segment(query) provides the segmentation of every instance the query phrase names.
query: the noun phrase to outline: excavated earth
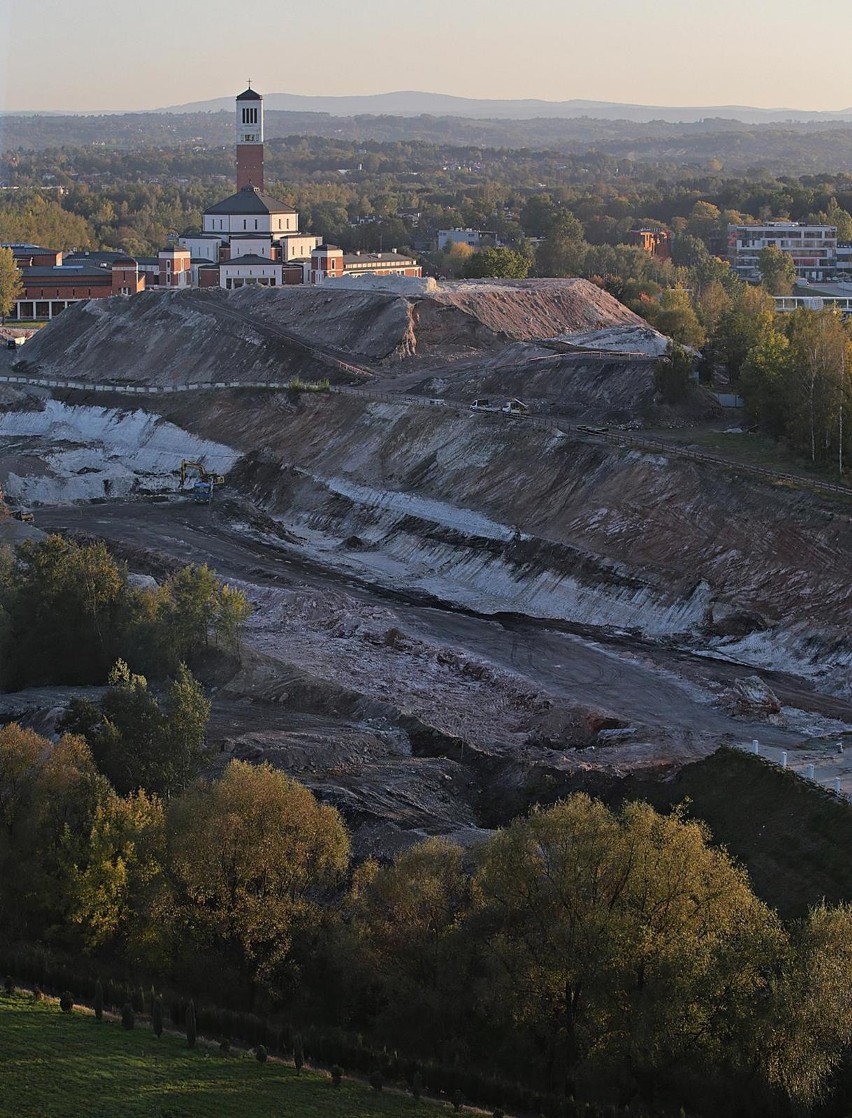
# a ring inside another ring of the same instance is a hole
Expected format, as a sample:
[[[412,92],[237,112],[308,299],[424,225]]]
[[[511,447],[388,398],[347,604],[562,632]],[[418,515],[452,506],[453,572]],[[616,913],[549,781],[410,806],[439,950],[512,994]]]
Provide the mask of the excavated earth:
[[[458,284],[411,293],[343,288],[154,294],[72,308],[25,346],[26,368],[35,374],[146,384],[329,378],[382,391],[384,397],[221,390],[129,402],[117,394],[2,388],[0,479],[14,497],[39,505],[39,526],[104,536],[133,569],[161,577],[174,563],[207,561],[246,592],[253,605],[242,668],[216,686],[211,736],[221,755],[270,760],[303,779],[346,813],[361,851],[388,854],[421,833],[445,833],[468,843],[526,806],[580,786],[602,792],[637,769],[662,778],[727,741],[760,739],[791,750],[809,736],[839,734],[852,719],[852,533],[848,503],[746,477],[663,452],[649,454],[575,430],[556,430],[465,407],[472,396],[521,397],[534,412],[574,422],[637,425],[714,415],[712,401],[697,393],[687,414],[662,413],[654,398],[654,360],[641,352],[614,352],[619,330],[629,339],[650,335],[640,319],[588,282],[573,280]],[[227,487],[211,508],[191,506],[173,490],[181,457],[200,456],[227,474]],[[613,352],[575,352],[569,338],[606,329]],[[772,701],[731,709],[731,693],[756,694],[771,688]],[[360,375],[329,364],[326,355],[348,356]],[[173,495],[157,505],[138,499],[151,492]],[[420,404],[392,399],[395,391],[424,397]]]

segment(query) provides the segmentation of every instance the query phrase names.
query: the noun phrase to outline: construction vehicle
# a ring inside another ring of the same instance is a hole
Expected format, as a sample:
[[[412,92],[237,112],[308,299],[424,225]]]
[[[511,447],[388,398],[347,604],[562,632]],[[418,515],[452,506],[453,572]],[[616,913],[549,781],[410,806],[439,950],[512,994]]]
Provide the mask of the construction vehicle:
[[[223,485],[225,480],[223,475],[210,473],[201,461],[189,461],[185,460],[181,462],[180,473],[180,488],[184,489],[188,480],[192,481],[191,493],[194,503],[208,503],[212,501],[215,487]]]
[[[525,416],[529,414],[529,407],[522,401],[516,398],[507,401],[501,410],[503,414],[518,416]]]

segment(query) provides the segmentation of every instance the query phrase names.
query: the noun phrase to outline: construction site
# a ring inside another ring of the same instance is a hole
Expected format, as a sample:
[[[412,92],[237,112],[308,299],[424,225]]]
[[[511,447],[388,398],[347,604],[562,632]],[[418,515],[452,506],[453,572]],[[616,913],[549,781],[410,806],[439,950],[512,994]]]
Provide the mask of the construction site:
[[[827,789],[852,793],[852,768],[837,743],[852,742],[851,491],[697,451],[688,437],[693,428],[738,434],[737,417],[699,386],[678,409],[659,403],[653,373],[668,340],[602,290],[580,279],[452,283],[403,279],[275,290],[252,288],[148,294],[77,304],[0,361],[0,479],[11,513],[0,525],[2,543],[51,531],[104,540],[135,575],[160,580],[183,563],[205,563],[245,593],[253,607],[238,668],[209,682],[214,707],[209,733],[220,757],[272,762],[344,812],[358,852],[388,856],[426,834],[444,834],[467,845],[530,806],[582,788],[610,797],[677,782],[686,767],[703,763],[724,746],[760,746]],[[0,696],[0,722],[17,717],[46,729],[69,696],[54,688]]]

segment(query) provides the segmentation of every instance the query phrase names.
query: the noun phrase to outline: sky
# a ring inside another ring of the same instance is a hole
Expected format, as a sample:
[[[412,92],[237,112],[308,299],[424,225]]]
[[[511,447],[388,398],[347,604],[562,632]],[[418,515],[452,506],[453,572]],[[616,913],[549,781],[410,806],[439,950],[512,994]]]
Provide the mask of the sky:
[[[465,0],[313,0],[308,4],[282,0],[0,0],[0,110],[142,110],[231,95],[250,78],[262,93],[338,95],[417,90],[487,98],[584,99],[655,105],[744,105],[830,110],[852,106],[852,87],[843,51],[852,31],[852,4],[847,0],[822,0],[816,21],[802,0]]]

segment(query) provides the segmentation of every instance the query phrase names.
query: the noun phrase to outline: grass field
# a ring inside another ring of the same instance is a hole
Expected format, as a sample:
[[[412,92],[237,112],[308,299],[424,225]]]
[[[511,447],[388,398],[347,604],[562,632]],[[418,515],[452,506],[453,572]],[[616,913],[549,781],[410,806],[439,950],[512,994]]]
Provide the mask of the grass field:
[[[77,1009],[69,1016],[60,1012],[55,1001],[34,1002],[28,992],[7,996],[0,993],[0,1117],[5,1118],[222,1118],[361,1118],[385,1115],[392,1118],[435,1118],[436,1106],[392,1093],[379,1094],[363,1084],[346,1081],[336,1090],[327,1074],[304,1071],[299,1076],[291,1066],[272,1060],[261,1066],[250,1052],[221,1056],[216,1048],[200,1046],[190,1051],[182,1037],[164,1034],[158,1041],[146,1024],[127,1032],[117,1021],[97,1022],[91,1014]]]

